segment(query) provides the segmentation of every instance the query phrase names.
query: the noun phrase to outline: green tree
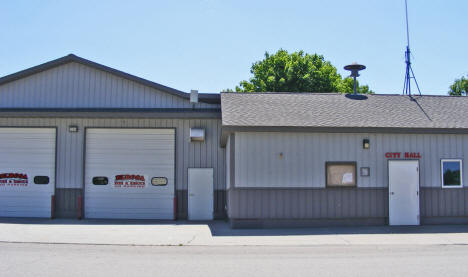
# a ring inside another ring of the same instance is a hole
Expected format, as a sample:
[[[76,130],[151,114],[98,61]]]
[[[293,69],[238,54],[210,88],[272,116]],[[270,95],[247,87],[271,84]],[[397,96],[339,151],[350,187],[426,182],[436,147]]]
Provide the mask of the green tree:
[[[341,75],[337,73],[337,69],[321,55],[315,54],[308,54],[301,51],[289,53],[285,50],[281,49],[272,55],[266,52],[263,60],[255,62],[252,66],[250,72],[254,75],[248,81],[244,80],[234,89],[238,92],[337,92],[346,93],[353,92],[353,81],[349,78],[342,79]],[[358,90],[361,93],[372,93],[367,86],[360,86]]]
[[[353,78],[349,77],[347,77],[342,80],[339,89],[338,87],[338,92],[343,93],[353,93],[354,91],[354,83]],[[357,81],[357,93],[362,94],[371,94],[375,93],[371,90],[370,90],[368,85],[359,86],[359,81]]]
[[[456,79],[452,85],[450,86],[449,95],[454,96],[467,96],[468,92],[468,78],[465,78],[463,75],[460,79]]]

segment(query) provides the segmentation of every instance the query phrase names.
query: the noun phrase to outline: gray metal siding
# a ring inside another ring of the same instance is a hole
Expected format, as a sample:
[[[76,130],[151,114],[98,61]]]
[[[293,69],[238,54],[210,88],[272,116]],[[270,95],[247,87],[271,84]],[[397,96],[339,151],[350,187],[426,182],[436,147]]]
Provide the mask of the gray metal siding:
[[[231,157],[230,152],[230,140],[228,137],[227,143],[225,148],[226,150],[226,184],[226,188],[229,189],[230,187],[230,170],[231,166],[230,161]]]
[[[420,160],[421,176],[420,181],[421,187],[441,187],[440,159],[447,158],[462,158],[468,157],[468,135],[448,134],[381,134],[359,133],[346,134],[324,133],[291,133],[269,132],[237,132],[235,143],[235,187],[274,187],[325,188],[325,161],[356,161],[359,173],[359,167],[370,167],[370,177],[364,177],[358,176],[358,187],[387,187],[388,183],[387,160],[385,156],[385,152],[420,152],[422,156]],[[363,138],[368,138],[370,142],[370,149],[365,151],[362,147]],[[466,163],[464,163],[464,176],[467,176]]]
[[[0,126],[23,126],[34,127],[39,126],[58,127],[57,146],[57,188],[83,188],[83,159],[84,131],[85,127],[158,128],[176,128],[176,190],[187,190],[187,168],[192,167],[209,167],[214,168],[214,190],[225,190],[225,149],[219,147],[219,135],[221,131],[220,120],[214,119],[100,119],[92,118],[88,119],[78,118],[74,119],[50,118],[0,118]],[[190,142],[189,131],[190,127],[200,127],[206,130],[206,142]],[[76,125],[79,129],[78,133],[68,133],[68,125]]]
[[[385,188],[321,189],[274,189],[248,188],[250,189],[228,189],[228,216],[233,219],[253,219],[266,220],[289,219],[341,219],[364,218],[388,218],[388,190]],[[420,214],[422,223],[468,223],[468,188],[447,189],[437,188],[420,188]]]
[[[365,188],[343,189],[260,189],[232,189],[228,190],[228,214],[230,218],[239,219],[333,219],[356,218],[381,218],[388,217],[388,190],[384,188]]]
[[[468,217],[468,188],[453,188],[449,189],[435,188],[422,188],[420,191],[420,208],[421,217]]]
[[[79,210],[79,206],[78,202],[79,197],[82,197],[83,193],[81,189],[61,189],[57,188],[55,192],[55,217],[60,218],[76,218],[80,216]]]
[[[186,99],[166,93],[91,67],[73,62],[62,65],[0,86],[0,107],[7,108],[192,108],[192,104]],[[194,108],[218,108],[221,106],[215,104],[197,103]]]

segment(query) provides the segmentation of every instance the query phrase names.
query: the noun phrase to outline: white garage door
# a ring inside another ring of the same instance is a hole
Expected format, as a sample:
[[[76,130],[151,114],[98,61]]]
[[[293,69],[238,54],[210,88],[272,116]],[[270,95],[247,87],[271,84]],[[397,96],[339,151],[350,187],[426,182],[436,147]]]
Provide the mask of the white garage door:
[[[86,133],[85,184],[85,217],[90,218],[164,219],[174,219],[174,190],[175,156],[175,129],[107,129],[89,128]]]
[[[52,213],[52,200],[55,188],[55,152],[56,128],[0,128],[0,217],[51,217]]]

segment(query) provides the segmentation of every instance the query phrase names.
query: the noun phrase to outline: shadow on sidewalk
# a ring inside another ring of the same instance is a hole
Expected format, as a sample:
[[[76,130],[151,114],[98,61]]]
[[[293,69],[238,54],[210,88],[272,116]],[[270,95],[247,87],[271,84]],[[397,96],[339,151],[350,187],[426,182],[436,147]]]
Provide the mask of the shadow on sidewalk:
[[[422,226],[388,226],[338,227],[321,227],[299,228],[294,228],[290,229],[286,228],[276,229],[233,229],[215,224],[210,224],[211,232],[213,236],[289,236],[312,235],[351,234],[420,234],[453,233],[468,233],[468,225],[442,225]]]
[[[100,225],[104,226],[109,225],[122,225],[175,226],[181,227],[186,226],[198,226],[202,228],[208,228],[213,236],[290,236],[313,235],[354,234],[425,234],[448,233],[468,233],[468,225],[433,225],[411,226],[366,226],[344,227],[318,227],[296,228],[255,229],[234,229],[230,228],[229,223],[223,220],[205,221],[193,221],[179,220],[175,221],[169,220],[138,220],[106,219],[86,219],[82,220],[72,219],[48,219],[26,218],[0,218],[0,224],[46,225]]]

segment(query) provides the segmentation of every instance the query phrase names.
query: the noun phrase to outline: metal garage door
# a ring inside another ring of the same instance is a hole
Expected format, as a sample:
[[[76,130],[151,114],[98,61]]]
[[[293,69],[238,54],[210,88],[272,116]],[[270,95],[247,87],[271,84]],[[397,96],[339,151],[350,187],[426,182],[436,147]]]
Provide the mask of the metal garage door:
[[[174,190],[175,156],[175,129],[115,129],[89,128],[86,132],[85,185],[85,218],[117,218],[140,219],[174,219]]]
[[[0,217],[51,217],[52,213],[52,203],[55,187],[55,154],[56,128],[0,128]]]

